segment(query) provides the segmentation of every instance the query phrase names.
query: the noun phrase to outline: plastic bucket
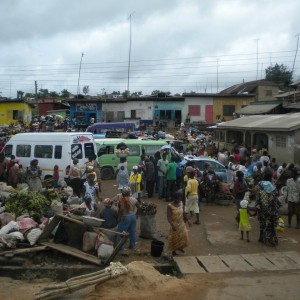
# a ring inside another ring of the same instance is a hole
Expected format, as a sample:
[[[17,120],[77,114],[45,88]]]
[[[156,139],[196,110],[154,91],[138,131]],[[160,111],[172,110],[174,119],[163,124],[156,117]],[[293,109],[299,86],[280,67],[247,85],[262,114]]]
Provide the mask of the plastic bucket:
[[[164,246],[164,242],[159,241],[155,240],[154,239],[151,243],[151,256],[156,257],[160,257],[162,253]]]

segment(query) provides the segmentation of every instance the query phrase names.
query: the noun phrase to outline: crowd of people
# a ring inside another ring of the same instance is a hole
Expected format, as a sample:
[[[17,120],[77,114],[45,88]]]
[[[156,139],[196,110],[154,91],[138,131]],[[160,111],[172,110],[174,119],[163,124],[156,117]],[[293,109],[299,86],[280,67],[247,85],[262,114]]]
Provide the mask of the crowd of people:
[[[286,200],[288,204],[288,227],[292,226],[292,217],[296,214],[296,228],[300,229],[300,191],[299,170],[292,164],[285,163],[277,164],[276,159],[269,155],[267,149],[255,150],[249,150],[242,146],[235,146],[231,152],[224,149],[218,149],[211,136],[207,135],[191,143],[184,139],[181,151],[185,154],[210,157],[215,159],[225,166],[227,182],[222,182],[222,178],[218,177],[209,163],[204,164],[204,170],[199,170],[192,161],[183,166],[179,167],[169,149],[158,150],[153,156],[143,152],[139,163],[128,172],[126,157],[121,157],[117,168],[116,179],[119,192],[115,197],[102,199],[101,194],[101,175],[96,156],[90,157],[84,166],[79,166],[75,157],[66,182],[72,189],[75,196],[83,201],[78,206],[86,214],[104,219],[103,227],[129,233],[129,247],[134,250],[136,235],[136,219],[143,198],[152,199],[156,194],[159,199],[167,202],[167,219],[170,225],[169,242],[169,249],[175,255],[178,251],[183,252],[188,243],[186,225],[201,225],[200,206],[201,202],[210,205],[216,201],[216,197],[224,185],[228,187],[228,191],[236,205],[237,214],[236,218],[241,234],[241,239],[244,239],[244,232],[249,243],[251,226],[248,216],[257,216],[260,228],[259,241],[267,245],[276,246],[278,241],[276,228],[280,217],[279,208],[282,203],[278,199],[278,194],[283,186],[286,190]],[[45,184],[42,180],[42,175],[37,159],[32,160],[28,168],[23,168],[13,154],[8,161],[0,152],[0,180],[14,187],[19,183],[27,183],[30,190],[41,191]],[[48,184],[55,188],[63,188],[59,178],[57,166],[53,166],[53,177]]]

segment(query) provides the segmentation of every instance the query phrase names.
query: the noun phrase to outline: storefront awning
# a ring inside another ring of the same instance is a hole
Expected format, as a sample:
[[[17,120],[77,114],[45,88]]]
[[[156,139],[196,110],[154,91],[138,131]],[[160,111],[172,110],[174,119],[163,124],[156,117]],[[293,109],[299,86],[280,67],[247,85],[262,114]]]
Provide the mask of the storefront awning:
[[[263,114],[268,113],[272,110],[279,106],[281,104],[264,104],[258,105],[259,104],[255,105],[249,105],[240,109],[239,113],[237,114],[246,115]]]

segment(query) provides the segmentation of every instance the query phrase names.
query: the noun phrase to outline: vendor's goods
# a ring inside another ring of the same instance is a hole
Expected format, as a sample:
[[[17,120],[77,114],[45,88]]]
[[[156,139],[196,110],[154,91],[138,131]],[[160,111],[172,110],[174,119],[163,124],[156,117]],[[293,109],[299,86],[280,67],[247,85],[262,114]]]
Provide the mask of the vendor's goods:
[[[35,229],[31,229],[29,233],[28,233],[26,237],[29,242],[31,246],[35,245],[37,241],[42,233],[42,230],[39,228],[33,228]]]
[[[3,235],[7,234],[11,232],[18,231],[19,229],[18,223],[14,221],[12,221],[7,224],[8,225],[3,226],[0,230],[0,236]]]

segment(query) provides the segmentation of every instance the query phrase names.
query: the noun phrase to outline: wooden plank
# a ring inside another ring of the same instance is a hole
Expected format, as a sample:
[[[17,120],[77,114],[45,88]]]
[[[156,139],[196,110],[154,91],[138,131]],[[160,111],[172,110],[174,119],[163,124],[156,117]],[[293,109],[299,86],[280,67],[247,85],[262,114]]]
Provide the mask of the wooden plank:
[[[262,254],[280,269],[280,270],[299,269],[300,267],[297,263],[283,253],[279,252],[271,252],[267,253],[264,253]]]
[[[81,259],[97,265],[101,265],[102,264],[102,260],[94,256],[84,252],[72,247],[62,244],[58,244],[50,242],[45,242],[41,244],[50,248],[61,252],[67,254]]]
[[[300,266],[300,254],[298,252],[294,251],[286,251],[288,252],[283,252],[284,254],[295,262]]]
[[[11,256],[19,254],[29,253],[41,251],[49,249],[45,246],[36,246],[36,247],[21,249],[17,249],[5,251],[5,250],[0,252],[0,257],[1,255],[6,256]]]
[[[224,263],[220,258],[219,256],[197,256],[198,261],[200,261],[204,266],[209,273],[222,272],[230,272],[231,270],[228,266],[224,264]]]
[[[220,255],[219,257],[225,262],[232,271],[254,271],[255,269],[251,266],[239,255]]]
[[[274,270],[279,270],[278,266],[275,265],[268,260],[267,261],[266,257],[261,254],[255,253],[257,254],[242,254],[241,256],[247,261],[257,270],[261,270],[265,271],[265,270],[269,271]]]
[[[195,256],[188,256],[176,257],[175,255],[174,260],[177,265],[179,269],[182,274],[191,274],[206,273],[206,272],[199,264]]]

